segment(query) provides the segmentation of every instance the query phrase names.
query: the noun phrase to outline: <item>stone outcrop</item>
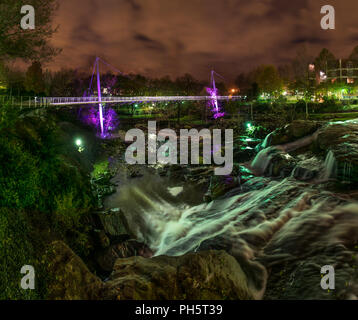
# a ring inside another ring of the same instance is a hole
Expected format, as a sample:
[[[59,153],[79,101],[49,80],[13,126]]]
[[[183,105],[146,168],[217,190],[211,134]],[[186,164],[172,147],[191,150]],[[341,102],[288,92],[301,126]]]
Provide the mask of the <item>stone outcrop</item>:
[[[281,145],[292,142],[307,136],[311,135],[319,129],[321,125],[317,122],[314,121],[296,120],[282,128],[278,128],[272,133],[271,133],[266,141],[265,147],[279,145]]]
[[[116,260],[120,258],[126,258],[138,256],[142,256],[146,258],[150,258],[153,254],[153,252],[146,245],[135,240],[129,240],[124,242],[113,244],[109,246],[104,250],[100,251],[96,256],[96,260],[101,269],[106,272],[111,272]]]
[[[123,211],[119,208],[115,208],[107,211],[99,212],[97,215],[99,219],[100,224],[100,228],[104,230],[107,235],[111,237],[127,237],[131,236],[129,230],[128,224]]]
[[[316,143],[319,151],[327,153],[327,152],[331,152],[335,162],[334,175],[333,177],[338,179],[339,181],[350,182],[356,184],[358,183],[358,122],[345,122],[343,123],[335,123],[326,125],[318,135]]]
[[[104,299],[139,300],[137,299],[150,300],[187,299],[191,300],[220,299],[252,299],[252,295],[248,287],[246,277],[239,264],[232,256],[223,251],[205,251],[198,253],[190,253],[180,257],[174,257],[160,256],[150,259],[146,259],[142,257],[134,257],[127,259],[118,259],[115,264],[114,269],[109,281],[105,283],[104,294]]]
[[[47,285],[48,295],[48,299],[55,300],[86,300],[99,299],[101,296],[102,282],[99,278],[92,274],[82,260],[62,241],[55,241],[50,246],[48,250],[48,269],[49,279]]]

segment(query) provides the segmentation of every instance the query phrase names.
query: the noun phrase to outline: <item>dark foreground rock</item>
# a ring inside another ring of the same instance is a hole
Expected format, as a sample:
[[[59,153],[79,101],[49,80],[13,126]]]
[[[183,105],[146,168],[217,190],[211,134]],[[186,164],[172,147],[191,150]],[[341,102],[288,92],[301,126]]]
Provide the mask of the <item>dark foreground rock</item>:
[[[266,142],[266,147],[271,146],[280,145],[292,142],[304,137],[311,135],[319,129],[321,125],[320,123],[314,121],[300,120],[296,120],[282,128],[278,128],[271,134],[269,136]]]
[[[104,230],[107,235],[111,237],[122,237],[131,236],[129,230],[128,223],[123,212],[120,208],[116,208],[97,213],[97,225],[99,222],[99,227]]]
[[[147,258],[152,257],[153,253],[146,245],[135,240],[129,240],[127,241],[110,245],[109,247],[99,252],[96,256],[96,261],[102,270],[106,272],[111,272],[115,263],[117,259],[122,258],[126,258],[140,256]]]
[[[358,122],[345,122],[343,123],[337,123],[329,124],[322,129],[317,138],[317,146],[320,151],[325,152],[330,152],[331,159],[331,163],[327,163],[330,167],[332,178],[336,178],[340,181],[348,182],[358,184]]]
[[[48,264],[48,273],[50,277],[48,284],[48,299],[53,300],[90,300],[99,299],[101,296],[102,282],[99,278],[92,274],[80,258],[62,241],[55,241],[50,246],[48,250],[49,263]]]
[[[163,300],[186,299],[199,300],[212,299],[216,300],[229,299],[253,299],[252,294],[248,286],[246,277],[239,264],[232,256],[223,251],[206,251],[198,253],[192,253],[177,257],[160,256],[150,259],[139,256],[116,260],[112,274],[108,282],[102,282],[99,278],[92,274],[79,257],[62,241],[54,241],[48,251],[48,272],[51,278],[48,283],[48,300],[93,300],[112,299],[129,300]]]
[[[231,256],[223,251],[207,251],[198,253],[192,253],[179,257],[173,257],[161,256],[150,259],[146,259],[141,257],[134,257],[127,259],[118,259],[115,264],[114,269],[109,281],[105,284],[104,291],[104,299],[138,300],[140,299],[147,300],[187,299],[191,300],[252,299],[252,295],[248,287],[246,277],[237,261]]]

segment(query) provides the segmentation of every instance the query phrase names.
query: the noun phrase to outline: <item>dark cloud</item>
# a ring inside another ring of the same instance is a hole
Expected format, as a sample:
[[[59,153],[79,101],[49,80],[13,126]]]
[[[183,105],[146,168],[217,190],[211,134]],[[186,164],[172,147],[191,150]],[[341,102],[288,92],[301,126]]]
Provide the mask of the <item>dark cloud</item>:
[[[133,10],[140,11],[142,7],[141,6],[136,0],[127,0],[128,2],[131,6]]]
[[[165,46],[161,43],[158,41],[152,39],[142,34],[136,34],[134,37],[134,39],[144,44],[148,49],[152,49],[161,51],[166,50]]]
[[[247,71],[260,64],[272,63],[277,64],[285,63],[295,56],[299,47],[306,44],[312,55],[317,55],[323,47],[327,47],[338,57],[347,57],[358,42],[358,23],[356,17],[358,10],[358,2],[353,0],[331,0],[330,4],[336,8],[336,31],[323,31],[320,27],[320,8],[328,3],[324,0],[200,0],[60,0],[60,9],[54,23],[60,25],[59,32],[54,36],[53,43],[64,50],[49,67],[55,69],[63,67],[87,67],[89,56],[99,55],[105,57],[109,62],[125,72],[137,72],[156,77],[168,75],[175,77],[188,72],[201,79],[207,79],[212,67],[228,79],[232,79],[242,71]]]
[[[307,44],[312,44],[323,45],[321,46],[327,45],[328,41],[325,39],[320,38],[316,37],[311,37],[307,36],[309,37],[299,37],[292,40],[291,43],[292,45]]]

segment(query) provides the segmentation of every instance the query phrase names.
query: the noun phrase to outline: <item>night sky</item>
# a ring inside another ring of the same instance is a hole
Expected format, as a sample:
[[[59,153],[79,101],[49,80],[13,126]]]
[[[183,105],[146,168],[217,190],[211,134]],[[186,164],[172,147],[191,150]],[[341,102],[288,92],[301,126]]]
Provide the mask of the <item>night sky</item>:
[[[347,57],[354,46],[358,45],[358,1],[354,0],[328,1],[312,0],[162,0],[61,0],[59,10],[53,24],[59,25],[59,32],[53,36],[53,44],[64,50],[48,67],[55,69],[65,67],[90,69],[89,64],[97,54],[125,73],[133,72],[156,77],[168,75],[175,77],[188,72],[200,79],[208,79],[211,67],[228,79],[232,79],[241,72],[263,63],[283,64],[293,58],[300,46],[306,45],[312,55],[317,55],[322,47],[327,47],[338,57]],[[333,5],[336,10],[336,30],[323,31],[320,27],[320,7],[327,4]]]

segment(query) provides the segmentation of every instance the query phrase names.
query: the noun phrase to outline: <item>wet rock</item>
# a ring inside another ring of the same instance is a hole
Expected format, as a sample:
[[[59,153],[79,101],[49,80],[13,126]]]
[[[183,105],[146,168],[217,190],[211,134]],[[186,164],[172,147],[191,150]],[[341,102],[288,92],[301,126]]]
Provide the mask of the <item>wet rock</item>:
[[[254,171],[258,174],[263,175],[274,177],[288,177],[292,172],[295,167],[297,162],[292,156],[281,149],[277,147],[270,147],[261,151],[256,157],[252,163],[252,167]]]
[[[161,256],[150,259],[146,259],[142,257],[134,257],[127,259],[118,259],[115,264],[114,269],[109,281],[105,284],[104,293],[104,299],[139,300],[175,300],[173,299],[206,300],[231,299],[237,300],[252,299],[252,295],[248,287],[246,277],[239,264],[233,257],[223,251],[207,251],[198,253],[191,253],[178,257]]]
[[[216,199],[221,196],[222,196],[227,192],[232,189],[238,186],[239,186],[239,182],[238,177],[230,176],[212,176],[210,183],[209,189],[205,196],[206,201],[210,201]]]
[[[310,153],[306,154],[302,154],[297,156],[298,161],[297,165],[293,171],[292,176],[298,180],[303,181],[309,181],[319,176],[319,173],[322,172],[322,161],[314,155]]]
[[[121,237],[130,235],[130,233],[127,220],[122,210],[118,208],[114,208],[107,211],[96,213],[100,221],[100,229],[104,229],[105,233],[112,237]]]
[[[318,171],[309,169],[304,167],[296,166],[293,172],[293,177],[301,181],[309,181],[313,179],[317,176],[318,172]]]
[[[172,165],[167,168],[166,173],[167,176],[173,179],[181,179],[189,172],[187,167],[186,166],[176,165]]]
[[[106,272],[112,272],[115,261],[120,258],[127,258],[137,256],[141,256],[147,258],[152,257],[153,253],[146,245],[135,240],[130,240],[112,245],[102,252],[97,255],[96,260],[101,269]]]
[[[127,172],[128,177],[132,178],[136,178],[144,176],[143,175],[140,170],[139,168],[134,168],[136,167],[129,166]]]
[[[271,269],[265,295],[267,299],[313,299],[317,300],[328,299],[358,299],[358,288],[357,284],[358,274],[357,266],[358,262],[357,250],[358,236],[358,208],[357,204],[342,205],[335,208],[327,204],[323,207],[317,207],[295,217],[274,236],[264,250],[263,261],[267,267]],[[335,269],[335,290],[322,290],[320,286],[321,276],[321,266],[332,265]]]
[[[53,300],[86,300],[99,299],[101,295],[102,284],[101,280],[91,273],[81,259],[62,241],[55,241],[50,246],[48,250],[48,266],[47,270],[49,275],[49,279],[47,283],[48,299]]]
[[[345,122],[343,123],[335,123],[327,125],[322,129],[317,138],[317,145],[320,151],[322,151],[328,154],[331,153],[332,158],[330,162],[335,161],[335,163],[329,165],[335,166],[334,174],[333,178],[337,178],[339,181],[348,182],[354,184],[358,184],[358,123],[354,122]]]
[[[235,163],[243,163],[251,160],[255,156],[256,152],[255,148],[242,146],[237,148],[234,147],[233,154],[233,158]]]
[[[217,176],[213,175],[211,178],[209,188],[204,197],[204,202],[209,202],[222,196],[228,197],[226,196],[240,193],[241,187],[246,182],[254,177],[253,173],[247,168],[243,166],[235,165],[231,174],[227,176]]]
[[[319,129],[321,125],[317,122],[313,121],[301,120],[296,120],[282,128],[277,128],[274,132],[270,134],[265,142],[265,147],[285,144],[291,142],[295,141],[301,138],[311,135]]]
[[[210,201],[222,196],[227,192],[232,189],[239,186],[240,179],[239,178],[239,169],[237,166],[230,175],[225,176],[221,176],[213,175],[211,176],[209,188],[207,192],[204,197],[205,201]]]
[[[108,236],[106,234],[104,230],[100,230],[97,235],[98,239],[98,241],[100,245],[102,248],[106,248],[110,246],[110,240]]]
[[[249,161],[255,156],[256,152],[255,147],[262,141],[259,139],[252,138],[245,136],[241,136],[235,139],[234,138],[233,151],[233,158],[235,163],[243,163]]]

